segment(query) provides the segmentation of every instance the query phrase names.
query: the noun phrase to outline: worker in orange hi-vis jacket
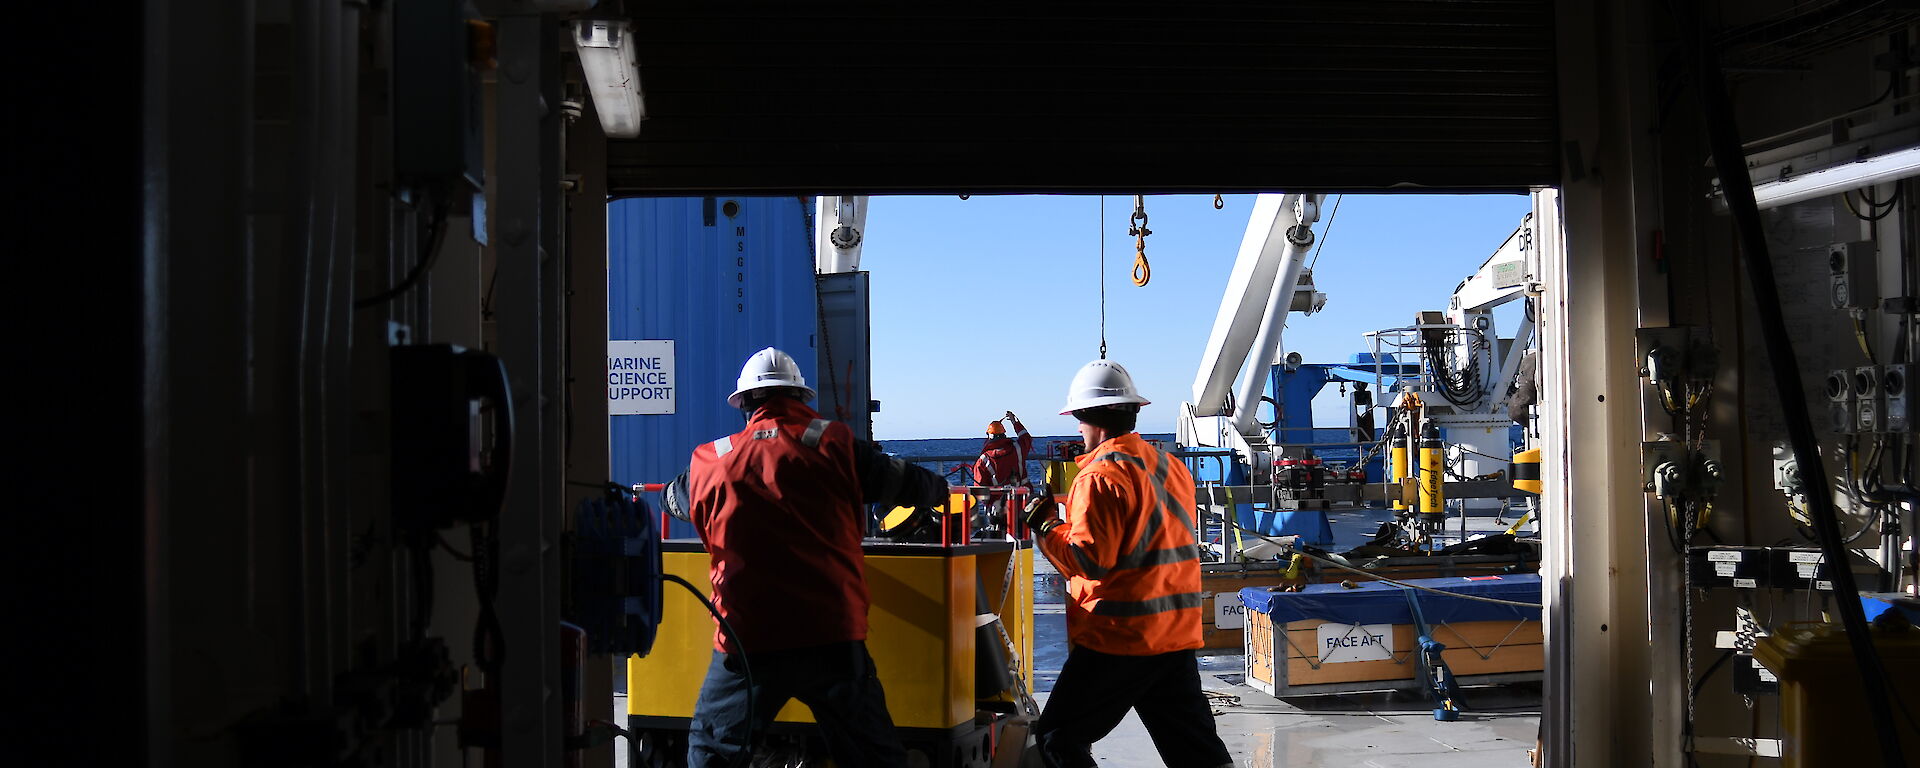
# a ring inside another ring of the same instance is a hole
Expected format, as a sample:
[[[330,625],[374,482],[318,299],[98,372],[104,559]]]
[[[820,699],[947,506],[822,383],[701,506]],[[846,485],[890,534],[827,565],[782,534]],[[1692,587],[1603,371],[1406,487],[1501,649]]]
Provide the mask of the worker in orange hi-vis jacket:
[[[1134,430],[1140,407],[1147,404],[1123,366],[1103,358],[1087,364],[1074,376],[1062,414],[1075,415],[1087,453],[1075,458],[1081,469],[1072,484],[1063,518],[1050,496],[1030,503],[1023,514],[1037,545],[1068,580],[1067,628],[1072,647],[1033,732],[1045,763],[1054,768],[1094,767],[1090,745],[1109,734],[1130,709],[1138,713],[1165,765],[1174,768],[1214,768],[1233,765],[1202,691],[1195,649],[1202,647],[1201,578],[1197,548],[1192,538],[1195,485],[1183,463],[1145,442]]]

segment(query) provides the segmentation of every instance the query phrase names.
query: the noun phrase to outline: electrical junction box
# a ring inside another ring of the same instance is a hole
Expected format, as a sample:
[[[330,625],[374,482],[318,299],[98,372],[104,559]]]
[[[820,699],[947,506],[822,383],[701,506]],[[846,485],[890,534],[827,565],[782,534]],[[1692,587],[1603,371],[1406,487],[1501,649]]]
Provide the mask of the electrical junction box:
[[[1683,443],[1673,440],[1660,440],[1642,443],[1642,477],[1644,490],[1664,498],[1677,495],[1698,499],[1710,498],[1712,488],[1706,485],[1716,480],[1701,473],[1702,464],[1709,462],[1718,463],[1720,455],[1718,442],[1713,440],[1702,441],[1699,451],[1689,451]],[[1681,484],[1677,487],[1670,487],[1659,475],[1660,467],[1671,463],[1681,470],[1678,479]]]
[[[1909,433],[1914,429],[1913,398],[1910,392],[1913,382],[1914,365],[1910,363],[1881,365],[1881,382],[1880,389],[1883,400],[1883,422],[1887,433]]]
[[[1683,461],[1686,452],[1684,445],[1677,441],[1663,440],[1642,443],[1642,473],[1643,489],[1648,492],[1661,493],[1657,480],[1656,473],[1661,465],[1670,463],[1677,464]]]
[[[1446,342],[1449,333],[1453,328],[1444,311],[1434,310],[1422,310],[1416,312],[1415,321],[1415,328],[1419,329],[1423,342],[1427,344],[1442,344]]]
[[[1808,589],[1830,591],[1834,589],[1831,574],[1831,564],[1827,563],[1823,552],[1816,548],[1774,548],[1770,550],[1771,570],[1774,586],[1785,589]]]
[[[392,84],[394,169],[402,184],[453,186],[460,181],[475,191],[484,189],[482,70],[490,65],[492,28],[470,14],[465,0],[410,0],[393,4],[392,33],[394,53]]]
[[[1714,346],[1709,328],[1704,326],[1672,326],[1637,329],[1635,335],[1637,373],[1642,377],[1672,380],[1682,379],[1711,380],[1718,369],[1718,349]]]
[[[1834,434],[1849,435],[1857,433],[1857,400],[1855,393],[1853,371],[1846,369],[1838,369],[1830,372],[1826,379],[1825,388],[1829,403],[1829,428]]]
[[[1885,399],[1882,389],[1882,373],[1879,366],[1861,366],[1854,369],[1853,384],[1855,399],[1856,429],[1859,434],[1883,433],[1887,431],[1885,420]]]
[[[1765,547],[1714,546],[1691,548],[1688,557],[1690,573],[1695,586],[1702,588],[1723,588],[1758,589],[1772,586],[1771,573],[1772,561]]]
[[[1785,445],[1775,445],[1772,452],[1772,471],[1775,489],[1791,494],[1799,494],[1804,486],[1795,458]]]
[[[1832,307],[1839,309],[1872,309],[1878,305],[1876,249],[1872,241],[1860,241],[1829,246],[1830,298]]]
[[[1747,653],[1736,653],[1732,660],[1732,687],[1735,692],[1748,696],[1777,695],[1779,691],[1778,679],[1776,675]]]

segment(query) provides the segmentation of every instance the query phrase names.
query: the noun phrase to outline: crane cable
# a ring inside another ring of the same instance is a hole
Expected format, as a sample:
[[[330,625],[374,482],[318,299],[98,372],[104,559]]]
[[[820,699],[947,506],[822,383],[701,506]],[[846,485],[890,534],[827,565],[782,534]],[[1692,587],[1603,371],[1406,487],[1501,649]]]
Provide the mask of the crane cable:
[[[1334,222],[1337,218],[1337,213],[1345,195],[1340,195],[1335,197],[1333,206],[1327,220],[1326,226],[1323,230],[1312,254],[1307,270],[1311,271],[1317,263],[1317,259],[1326,242],[1330,237]]]
[[[1099,242],[1098,267],[1096,273],[1100,299],[1099,312],[1099,333],[1100,337],[1099,352],[1099,359],[1106,359],[1107,348],[1106,335],[1106,321],[1104,275],[1104,235],[1105,231],[1104,222],[1104,204],[1105,196],[1101,195],[1099,199],[1099,219],[1098,234]]]
[[[1144,195],[1134,195],[1135,208],[1130,219],[1129,235],[1136,237],[1136,256],[1132,271],[1132,278],[1135,285],[1142,287],[1147,285],[1151,277],[1151,269],[1145,253],[1144,238],[1153,232],[1147,227],[1148,216],[1144,209]]]

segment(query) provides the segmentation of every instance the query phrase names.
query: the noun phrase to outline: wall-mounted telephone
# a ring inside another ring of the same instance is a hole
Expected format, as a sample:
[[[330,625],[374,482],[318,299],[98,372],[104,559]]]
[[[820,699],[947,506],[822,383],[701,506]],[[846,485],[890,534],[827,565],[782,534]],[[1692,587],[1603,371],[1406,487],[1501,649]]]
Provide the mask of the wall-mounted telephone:
[[[502,508],[509,478],[513,423],[509,384],[503,363],[493,354],[453,345],[415,345],[391,347],[391,483],[396,524],[403,530],[432,530],[496,518]]]

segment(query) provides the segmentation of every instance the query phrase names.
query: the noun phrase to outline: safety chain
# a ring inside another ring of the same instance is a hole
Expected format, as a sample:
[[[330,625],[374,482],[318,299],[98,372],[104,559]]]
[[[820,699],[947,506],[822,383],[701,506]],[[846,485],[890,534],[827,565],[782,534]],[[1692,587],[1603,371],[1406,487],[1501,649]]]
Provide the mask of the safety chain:
[[[1153,233],[1148,227],[1148,215],[1144,208],[1144,195],[1134,195],[1135,208],[1130,219],[1129,235],[1136,237],[1136,258],[1133,266],[1132,277],[1135,286],[1146,286],[1150,280],[1151,270],[1145,252],[1144,238]]]
[[[1680,647],[1686,681],[1682,688],[1685,719],[1683,751],[1690,757],[1695,754],[1696,702],[1695,688],[1697,683],[1693,645],[1695,589],[1687,552],[1684,546],[1681,553],[1682,611],[1680,630]],[[1683,542],[1691,538],[1696,520],[1692,512],[1693,506],[1689,503],[1682,506],[1681,521],[1686,533]]]

